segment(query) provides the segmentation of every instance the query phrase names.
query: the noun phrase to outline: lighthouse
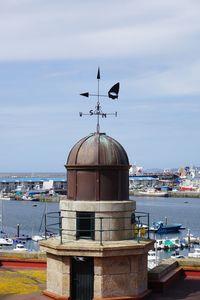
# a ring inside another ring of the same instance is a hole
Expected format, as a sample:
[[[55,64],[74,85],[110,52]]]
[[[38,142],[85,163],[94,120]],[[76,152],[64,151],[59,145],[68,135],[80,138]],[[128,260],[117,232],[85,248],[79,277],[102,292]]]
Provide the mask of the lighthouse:
[[[45,250],[47,257],[47,286],[44,294],[54,299],[73,300],[112,300],[143,299],[148,292],[147,279],[147,255],[149,250],[153,248],[153,241],[146,239],[136,239],[134,235],[136,202],[129,199],[129,170],[130,166],[128,156],[122,145],[115,139],[103,132],[100,132],[99,117],[106,114],[101,111],[99,99],[99,87],[97,97],[97,104],[92,114],[97,115],[97,124],[96,131],[80,139],[71,149],[67,157],[65,166],[67,171],[67,196],[60,201],[59,212],[60,236],[48,239],[40,242],[41,249]],[[119,84],[109,91],[114,100],[118,96]],[[100,73],[98,69],[97,79],[100,80]],[[81,94],[88,97],[89,93]]]

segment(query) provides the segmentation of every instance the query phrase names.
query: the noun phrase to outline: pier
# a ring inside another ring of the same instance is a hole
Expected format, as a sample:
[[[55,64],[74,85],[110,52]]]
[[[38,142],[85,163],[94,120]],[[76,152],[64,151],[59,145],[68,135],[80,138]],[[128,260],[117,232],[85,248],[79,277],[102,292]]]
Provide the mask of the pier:
[[[169,191],[168,194],[169,197],[180,198],[200,198],[200,192],[190,191],[186,192],[188,191]]]
[[[167,197],[180,198],[200,198],[200,192],[188,191],[168,191],[167,193]],[[140,197],[144,197],[144,195],[141,195],[137,190],[133,191],[135,190],[130,190],[129,195],[131,196]],[[156,197],[155,194],[154,197]],[[148,197],[147,195],[146,197]]]

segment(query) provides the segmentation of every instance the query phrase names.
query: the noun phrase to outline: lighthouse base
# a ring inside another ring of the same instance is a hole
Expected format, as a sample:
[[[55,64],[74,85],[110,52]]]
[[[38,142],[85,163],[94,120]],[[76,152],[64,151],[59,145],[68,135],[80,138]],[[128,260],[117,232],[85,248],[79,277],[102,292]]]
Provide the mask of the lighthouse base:
[[[148,272],[147,265],[147,255],[149,250],[153,248],[153,241],[147,240],[138,242],[134,240],[130,240],[107,242],[102,246],[97,242],[80,240],[75,242],[72,241],[61,245],[58,239],[53,238],[48,240],[40,242],[41,247],[47,252],[47,287],[45,293],[47,295],[56,295],[60,297],[54,299],[71,299],[98,300],[102,299],[107,300],[130,300],[143,299],[148,292],[147,277]]]

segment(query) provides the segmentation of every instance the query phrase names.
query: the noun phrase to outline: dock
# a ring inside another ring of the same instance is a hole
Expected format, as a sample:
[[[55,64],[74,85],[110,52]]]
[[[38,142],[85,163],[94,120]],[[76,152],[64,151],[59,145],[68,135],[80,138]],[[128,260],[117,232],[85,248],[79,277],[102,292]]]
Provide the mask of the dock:
[[[168,197],[179,198],[200,198],[200,192],[190,191],[168,191],[167,194]],[[131,190],[129,193],[130,196],[142,197],[146,197],[148,196],[141,195],[139,192]]]

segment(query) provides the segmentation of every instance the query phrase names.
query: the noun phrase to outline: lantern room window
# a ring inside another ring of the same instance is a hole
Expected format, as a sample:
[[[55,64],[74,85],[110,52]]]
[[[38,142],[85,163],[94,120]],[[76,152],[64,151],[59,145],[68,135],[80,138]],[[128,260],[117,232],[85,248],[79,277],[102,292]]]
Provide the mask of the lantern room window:
[[[95,213],[93,212],[77,212],[76,215],[76,226],[77,230],[76,231],[76,235],[77,239],[89,239],[94,240],[95,238]]]

